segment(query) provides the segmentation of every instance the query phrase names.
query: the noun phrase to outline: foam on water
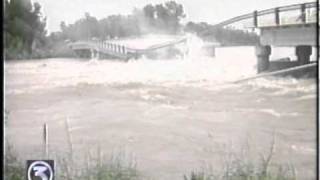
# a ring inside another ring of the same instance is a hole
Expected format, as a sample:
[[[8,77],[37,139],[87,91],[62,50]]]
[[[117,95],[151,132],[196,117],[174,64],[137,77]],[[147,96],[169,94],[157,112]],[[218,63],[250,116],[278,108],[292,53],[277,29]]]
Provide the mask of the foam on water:
[[[289,77],[283,78],[271,77],[267,77],[269,78],[262,78],[251,81],[248,81],[247,84],[257,90],[264,89],[268,89],[273,90],[273,95],[280,96],[284,95],[285,94],[295,93],[306,94],[316,94],[316,81],[313,79],[297,79]],[[306,96],[309,97],[311,96]]]
[[[216,57],[211,57],[205,56],[201,47],[205,44],[202,40],[192,35],[188,35],[187,48],[190,50],[188,56],[183,59],[164,59],[160,60],[142,59],[130,61],[127,63],[119,61],[101,60],[94,59],[90,60],[66,59],[31,60],[20,62],[8,62],[5,68],[7,77],[17,76],[14,80],[6,83],[6,87],[14,87],[9,89],[15,92],[18,90],[22,92],[36,89],[60,87],[75,86],[82,84],[99,84],[106,85],[136,83],[145,84],[153,84],[167,86],[175,85],[190,86],[198,86],[210,88],[216,88],[216,84],[229,82],[250,76],[256,74],[256,61],[254,51],[254,47],[222,47],[216,48]],[[275,86],[282,87],[283,83],[276,79],[271,80],[262,79],[254,81],[248,83],[260,87],[275,88]],[[284,80],[286,86],[287,82],[297,84],[296,79]],[[156,37],[148,38],[148,43],[151,39],[157,43]],[[162,42],[164,38],[160,37],[158,41]],[[133,44],[137,44],[137,40],[133,39]],[[303,88],[299,90],[305,90],[304,86]],[[25,88],[23,91],[21,87]]]

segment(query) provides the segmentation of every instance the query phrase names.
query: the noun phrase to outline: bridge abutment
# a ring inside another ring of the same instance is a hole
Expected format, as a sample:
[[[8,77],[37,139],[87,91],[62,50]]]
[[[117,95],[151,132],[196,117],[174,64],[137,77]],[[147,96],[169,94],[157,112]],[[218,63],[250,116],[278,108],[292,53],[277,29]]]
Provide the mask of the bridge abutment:
[[[267,45],[266,46],[260,45],[259,45],[255,47],[255,53],[257,57],[257,72],[260,73],[268,70],[269,69],[270,61],[269,56],[270,58],[271,50],[271,46]]]
[[[298,59],[298,63],[299,65],[303,65],[309,63],[310,61],[310,57],[312,53],[312,46],[300,45],[302,46],[296,46],[295,52]]]

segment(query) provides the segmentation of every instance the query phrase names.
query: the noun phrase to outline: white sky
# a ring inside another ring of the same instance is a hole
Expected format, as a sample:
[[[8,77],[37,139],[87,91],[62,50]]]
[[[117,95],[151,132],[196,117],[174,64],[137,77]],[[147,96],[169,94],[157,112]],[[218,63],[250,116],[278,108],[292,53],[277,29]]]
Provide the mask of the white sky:
[[[141,8],[148,3],[155,4],[165,2],[169,0],[32,0],[41,3],[43,15],[47,17],[47,28],[49,32],[57,31],[60,30],[60,22],[64,20],[67,24],[75,22],[79,18],[83,17],[85,12],[88,12],[99,19],[106,17],[113,14],[130,14],[134,7]],[[311,2],[316,0],[174,0],[183,5],[186,16],[187,14],[186,20],[198,21],[203,21],[214,24],[227,19],[230,18],[257,10],[261,10],[280,6],[294,4],[304,2]]]

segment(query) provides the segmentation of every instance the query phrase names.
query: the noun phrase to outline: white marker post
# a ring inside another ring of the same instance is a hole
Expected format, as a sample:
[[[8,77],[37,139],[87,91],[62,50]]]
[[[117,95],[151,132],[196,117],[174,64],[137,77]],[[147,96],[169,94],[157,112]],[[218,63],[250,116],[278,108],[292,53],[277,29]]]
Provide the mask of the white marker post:
[[[69,116],[66,120],[65,118],[65,129],[66,127],[67,138],[69,149],[71,156],[73,155],[73,149],[72,142],[72,138],[69,125]]]
[[[45,123],[43,127],[43,139],[44,153],[44,157],[47,158],[48,158],[49,154],[48,143],[49,145],[48,140],[48,127],[46,123]]]

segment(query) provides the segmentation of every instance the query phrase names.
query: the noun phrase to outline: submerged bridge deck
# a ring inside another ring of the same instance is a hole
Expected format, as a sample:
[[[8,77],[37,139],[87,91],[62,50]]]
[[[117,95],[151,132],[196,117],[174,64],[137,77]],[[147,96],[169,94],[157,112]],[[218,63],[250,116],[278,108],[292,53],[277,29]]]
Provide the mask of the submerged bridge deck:
[[[92,54],[99,53],[105,54],[114,57],[122,59],[125,59],[136,58],[142,55],[155,50],[169,47],[174,46],[181,43],[185,43],[187,38],[183,37],[173,37],[175,38],[170,38],[165,41],[153,43],[142,43],[131,44],[127,42],[124,40],[118,40],[96,41],[80,41],[72,43],[69,44],[70,49],[71,47],[74,51],[81,50],[90,50]],[[141,41],[143,40],[142,38]]]

